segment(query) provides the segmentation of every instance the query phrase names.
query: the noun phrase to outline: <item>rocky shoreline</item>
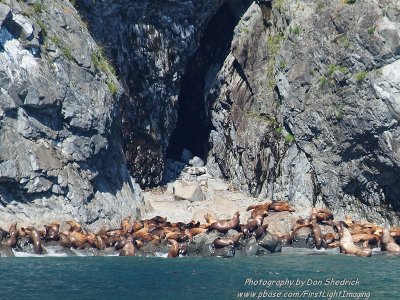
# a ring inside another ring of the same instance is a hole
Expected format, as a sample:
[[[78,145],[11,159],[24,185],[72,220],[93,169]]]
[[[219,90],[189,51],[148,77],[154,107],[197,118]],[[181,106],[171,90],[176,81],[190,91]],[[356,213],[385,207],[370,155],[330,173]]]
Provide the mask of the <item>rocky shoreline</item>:
[[[104,225],[94,230],[85,227],[73,220],[65,222],[55,221],[41,229],[30,226],[18,228],[15,221],[8,230],[0,229],[0,256],[52,255],[65,256],[101,256],[176,257],[180,256],[197,257],[227,257],[260,256],[281,252],[284,247],[311,249],[339,249],[337,253],[344,253],[362,256],[370,256],[373,251],[380,249],[391,252],[400,253],[400,247],[396,243],[400,243],[400,228],[387,229],[381,226],[365,221],[354,221],[347,215],[344,221],[336,221],[333,213],[325,208],[310,208],[306,210],[296,207],[285,201],[273,200],[262,201],[234,190],[228,183],[209,174],[202,160],[184,151],[181,162],[170,161],[164,174],[165,186],[145,192],[146,212],[141,220],[132,221],[130,216],[123,219],[118,228],[112,228],[108,225]]]
[[[337,253],[355,254],[361,256],[371,256],[372,250],[382,250],[399,253],[400,228],[389,229],[364,221],[353,221],[349,216],[343,221],[336,221],[332,212],[324,208],[313,208],[304,214],[285,201],[268,201],[262,202],[231,189],[227,183],[209,175],[201,160],[195,157],[186,163],[172,162],[164,175],[165,181],[171,181],[165,187],[146,191],[147,213],[142,220],[131,221],[131,216],[122,220],[119,228],[110,229],[106,224],[93,232],[72,220],[65,223],[55,221],[41,229],[30,226],[17,228],[17,223],[12,224],[8,230],[0,229],[0,256],[8,257],[34,255],[67,256],[105,256],[172,257],[184,256],[193,257],[229,257],[262,256],[281,252],[284,247],[311,249],[338,249]]]

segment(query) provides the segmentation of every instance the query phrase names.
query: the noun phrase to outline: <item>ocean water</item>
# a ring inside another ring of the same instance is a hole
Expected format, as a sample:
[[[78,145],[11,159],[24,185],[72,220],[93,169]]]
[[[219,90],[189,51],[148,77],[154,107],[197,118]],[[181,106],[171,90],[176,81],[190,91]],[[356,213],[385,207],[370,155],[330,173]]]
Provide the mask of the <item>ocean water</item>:
[[[33,256],[6,258],[0,258],[0,299],[22,299],[26,300],[37,299],[45,300],[80,299],[228,299],[400,299],[400,256],[383,254],[378,252],[367,258],[337,254],[333,252],[292,249],[284,249],[283,253],[260,257],[228,258],[185,258],[167,259],[159,257],[148,258],[134,257],[75,257]]]

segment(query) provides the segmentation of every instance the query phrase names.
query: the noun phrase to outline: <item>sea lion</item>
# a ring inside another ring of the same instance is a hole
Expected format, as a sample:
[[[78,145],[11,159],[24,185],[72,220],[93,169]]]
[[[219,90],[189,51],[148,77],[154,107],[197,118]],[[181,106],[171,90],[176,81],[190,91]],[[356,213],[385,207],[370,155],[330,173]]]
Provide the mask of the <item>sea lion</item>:
[[[351,236],[349,229],[343,227],[340,237],[339,244],[340,249],[342,253],[348,254],[352,254],[354,255],[367,257],[371,256],[371,249],[369,248],[362,248],[355,245]]]
[[[34,253],[36,254],[40,254],[43,252],[41,236],[38,230],[31,226],[30,226],[26,228],[26,231],[29,235],[29,240],[32,244],[34,249]]]
[[[327,234],[323,235],[323,239],[327,245],[331,244],[331,243],[335,242],[336,239],[335,234],[331,233],[333,232],[328,232],[330,233],[325,233]]]
[[[148,222],[144,222],[143,224],[143,228],[142,228],[131,235],[135,238],[144,240],[149,233],[149,227]]]
[[[68,235],[62,232],[62,233],[59,234],[60,239],[59,240],[59,245],[64,247],[69,248],[71,247],[71,242],[68,237]]]
[[[148,232],[151,233],[154,237],[154,235],[160,237],[160,238],[164,238],[166,235],[166,229],[162,226],[158,226],[153,228]]]
[[[316,222],[317,220],[318,211],[317,210],[315,207],[313,207],[310,215],[309,221],[310,225],[312,222]]]
[[[44,239],[48,241],[52,240],[57,241],[59,240],[59,230],[60,224],[58,221],[54,221],[49,225],[44,225],[45,229],[45,235]]]
[[[96,235],[92,232],[90,232],[86,234],[86,241],[91,247],[95,247],[96,249]]]
[[[199,228],[200,224],[201,225],[199,221],[195,222],[196,221],[192,220],[190,222],[186,224],[186,229]]]
[[[273,201],[266,201],[265,203],[256,205],[252,205],[248,207],[247,207],[246,211],[252,210],[251,214],[251,218],[253,219],[258,215],[263,215],[264,213],[268,213],[268,211],[269,207],[272,202]]]
[[[264,236],[266,232],[267,227],[268,229],[268,224],[263,224],[265,225],[259,226],[252,232],[253,236],[257,239],[256,240]]]
[[[94,242],[96,249],[101,250],[105,250],[106,246],[106,243],[103,237],[103,236],[96,235],[95,241]]]
[[[129,231],[131,227],[130,220],[131,220],[131,216],[129,216],[123,219],[122,220],[120,226],[120,230],[124,233],[122,234],[127,234]]]
[[[322,236],[321,229],[319,225],[316,221],[313,221],[311,225],[311,235],[313,236],[316,249],[321,249],[322,245]]]
[[[165,224],[163,223],[167,222],[167,218],[159,216],[156,216],[151,219],[150,220],[155,223],[160,224]]]
[[[199,228],[194,228],[190,229],[190,232],[191,236],[195,236],[195,235],[207,232],[207,229],[206,228],[202,228],[198,227]]]
[[[168,240],[171,244],[169,249],[167,257],[170,258],[174,258],[178,256],[179,256],[179,245],[177,241],[173,239]]]
[[[214,244],[215,248],[221,248],[232,245],[235,246],[239,241],[239,240],[243,233],[240,232],[229,238],[216,238],[213,242],[213,246]]]
[[[244,236],[250,236],[253,231],[257,228],[263,225],[263,223],[264,219],[267,215],[266,211],[265,213],[256,216],[253,220],[249,221],[246,225],[242,226],[241,231],[243,232]]]
[[[228,220],[220,220],[211,224],[208,228],[208,231],[215,230],[222,233],[226,233],[231,229],[237,229],[239,226],[240,221],[239,219],[240,215],[239,212],[236,212],[233,216],[231,220],[227,221]]]
[[[125,244],[120,252],[119,256],[135,256],[135,249],[134,240],[133,242],[132,238],[128,238],[130,239],[127,239]]]
[[[188,252],[188,247],[187,243],[182,243],[184,244],[181,244],[179,248],[180,250],[179,249],[179,254],[183,256],[186,256]]]
[[[389,230],[386,228],[383,229],[383,234],[381,238],[381,250],[390,252],[395,253],[400,253],[400,246],[396,243],[395,242],[393,238],[390,234]]]
[[[170,240],[175,240],[179,242],[185,242],[189,240],[189,236],[185,233],[181,232],[169,232],[165,235],[165,239]]]
[[[19,231],[18,231],[16,227],[17,225],[17,221],[10,226],[8,234],[9,234],[9,237],[5,239],[2,243],[5,246],[9,246],[7,247],[15,248],[17,244],[18,234]]]
[[[68,238],[72,246],[73,247],[77,249],[82,249],[87,240],[86,235],[84,234],[80,231],[73,231],[69,233]]]
[[[379,244],[380,238],[378,235],[367,233],[360,233],[352,235],[352,238],[355,243],[363,242],[367,241],[369,245],[377,246]]]
[[[137,232],[138,231],[144,227],[144,222],[142,221],[135,221],[132,225],[129,231],[129,233]]]
[[[279,202],[272,202],[268,207],[270,211],[280,212],[284,211],[295,212],[295,209],[287,202],[281,201],[277,201]]]
[[[390,235],[392,236],[396,243],[400,244],[400,228],[392,228],[390,231]],[[383,232],[382,233],[383,235]]]
[[[125,245],[128,239],[127,237],[123,236],[119,241],[118,240],[114,246],[115,250],[121,250]]]
[[[332,220],[334,219],[333,214],[330,210],[321,208],[319,209],[317,209],[317,213],[316,218],[319,223],[327,221]]]
[[[204,217],[207,223],[210,224],[217,222],[218,220],[214,218],[211,214],[208,213],[204,215]]]
[[[266,217],[268,214],[268,210],[266,210],[262,208],[255,208],[257,209],[253,209],[251,213],[251,219],[255,219],[257,216],[261,216],[262,215]]]
[[[72,232],[82,232],[83,230],[81,225],[75,221],[73,220],[71,220],[66,222],[66,223],[71,226],[70,227],[69,231]]]

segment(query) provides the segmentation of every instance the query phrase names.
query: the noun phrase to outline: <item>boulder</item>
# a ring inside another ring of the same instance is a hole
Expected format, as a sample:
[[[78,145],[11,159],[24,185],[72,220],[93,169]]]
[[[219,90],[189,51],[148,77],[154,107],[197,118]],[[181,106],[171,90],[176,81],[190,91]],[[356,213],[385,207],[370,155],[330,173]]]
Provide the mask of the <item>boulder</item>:
[[[176,198],[191,201],[189,202],[201,201],[205,200],[205,196],[201,188],[197,182],[189,182],[178,180],[180,181],[176,181],[173,188],[173,192],[176,197]]]

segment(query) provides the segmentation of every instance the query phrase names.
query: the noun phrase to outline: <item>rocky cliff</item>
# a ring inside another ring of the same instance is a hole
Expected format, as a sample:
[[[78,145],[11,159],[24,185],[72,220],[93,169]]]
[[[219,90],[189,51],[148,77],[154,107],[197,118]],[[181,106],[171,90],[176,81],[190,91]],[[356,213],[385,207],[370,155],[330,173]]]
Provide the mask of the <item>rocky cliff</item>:
[[[0,72],[1,76],[0,111],[0,211],[2,218],[30,221],[60,217],[76,218],[90,225],[109,220],[115,223],[124,215],[137,215],[142,205],[140,190],[130,176],[144,187],[161,184],[166,158],[178,158],[184,147],[207,160],[207,168],[213,175],[232,181],[237,188],[258,197],[289,200],[298,210],[308,212],[312,205],[330,207],[341,217],[346,214],[384,224],[399,224],[400,198],[399,102],[400,78],[400,3],[388,0],[325,1],[317,0],[298,1],[294,0],[256,1],[223,0],[139,1],[118,0],[36,1],[5,1],[0,2]]]
[[[395,1],[337,1],[288,1],[274,1],[270,10],[268,1],[259,1],[259,5],[253,3],[236,28],[230,52],[206,98],[213,126],[210,136],[211,149],[208,159],[208,166],[224,176],[232,179],[238,187],[262,198],[287,199],[300,208],[308,208],[312,205],[325,206],[333,209],[339,217],[348,214],[380,223],[399,224],[400,162],[399,142],[400,66],[400,3]]]
[[[118,83],[109,64],[74,8],[68,1],[1,1],[0,8],[0,226],[7,226],[14,221],[24,224],[42,224],[49,221],[75,219],[94,227],[105,222],[116,226],[125,215],[137,215],[142,204],[141,190],[134,182],[128,173],[120,139],[120,128]]]

